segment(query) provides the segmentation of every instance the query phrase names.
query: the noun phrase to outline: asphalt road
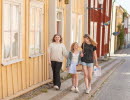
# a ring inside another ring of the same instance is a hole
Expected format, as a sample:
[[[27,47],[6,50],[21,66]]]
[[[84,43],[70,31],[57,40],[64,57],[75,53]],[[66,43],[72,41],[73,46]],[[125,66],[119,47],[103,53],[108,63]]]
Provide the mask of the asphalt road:
[[[91,99],[92,100],[130,100],[130,49],[125,49],[120,51],[114,56],[118,56],[119,59],[124,59],[126,60],[125,63],[123,63],[120,67],[119,66],[116,70],[110,77],[95,94]]]

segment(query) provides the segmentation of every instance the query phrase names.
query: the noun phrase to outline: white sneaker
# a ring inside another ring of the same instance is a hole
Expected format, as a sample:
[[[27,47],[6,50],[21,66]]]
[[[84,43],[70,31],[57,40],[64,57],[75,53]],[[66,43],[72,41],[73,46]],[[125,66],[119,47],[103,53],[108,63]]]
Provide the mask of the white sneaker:
[[[89,94],[90,90],[91,89],[86,89],[86,94]]]
[[[71,87],[71,91],[75,91],[76,88],[73,86]]]
[[[59,90],[59,87],[55,85],[54,88],[57,90]]]
[[[77,86],[75,89],[76,94],[77,93],[79,93],[79,90]]]
[[[89,91],[91,91],[91,85],[89,88]]]
[[[89,94],[91,90],[91,88],[90,86],[87,90],[86,88],[86,94]]]

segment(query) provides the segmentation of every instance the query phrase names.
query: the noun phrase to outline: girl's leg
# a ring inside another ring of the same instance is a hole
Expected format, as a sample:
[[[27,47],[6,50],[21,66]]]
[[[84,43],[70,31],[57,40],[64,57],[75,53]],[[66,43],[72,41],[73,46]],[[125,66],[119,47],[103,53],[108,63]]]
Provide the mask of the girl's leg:
[[[78,74],[75,74],[75,87],[78,87]]]
[[[72,86],[75,86],[75,74],[72,74]]]
[[[72,74],[72,84],[71,91],[75,91],[75,74]]]
[[[56,85],[60,88],[61,84],[60,77],[60,71],[62,66],[62,62],[56,62],[55,71],[55,81]]]
[[[83,66],[84,77],[85,83],[87,90],[89,88],[88,85],[88,71],[87,66]]]
[[[91,88],[92,75],[93,71],[93,67],[88,67],[88,87]]]
[[[55,79],[56,81],[55,77],[55,73],[56,67],[55,69],[56,63],[55,61],[51,61],[51,65],[53,73],[53,83],[55,87],[56,84]]]

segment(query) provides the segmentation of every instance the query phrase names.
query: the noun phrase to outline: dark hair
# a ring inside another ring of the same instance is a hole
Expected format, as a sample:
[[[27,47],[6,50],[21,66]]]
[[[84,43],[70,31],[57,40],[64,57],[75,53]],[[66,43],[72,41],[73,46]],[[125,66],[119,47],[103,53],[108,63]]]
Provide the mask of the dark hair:
[[[52,42],[55,42],[55,37],[58,36],[61,38],[60,41],[61,44],[62,42],[62,36],[59,34],[55,34],[53,37]]]
[[[97,42],[96,42],[91,38],[89,34],[86,34],[82,37],[84,38],[88,38],[93,46],[97,46]]]
[[[86,34],[82,37],[86,38],[90,38],[90,35],[88,34]]]

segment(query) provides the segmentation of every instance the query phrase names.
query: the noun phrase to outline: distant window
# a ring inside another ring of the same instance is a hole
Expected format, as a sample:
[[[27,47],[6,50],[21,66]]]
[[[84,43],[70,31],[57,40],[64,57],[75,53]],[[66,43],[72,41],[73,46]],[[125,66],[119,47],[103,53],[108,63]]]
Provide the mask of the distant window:
[[[43,45],[42,47],[43,43],[42,44],[43,40],[43,25],[44,21],[43,18],[44,20],[44,15],[43,10],[44,12],[43,8],[44,4],[43,6],[43,2],[37,2],[39,1],[35,2],[31,1],[30,12],[30,36],[29,34],[30,40],[30,56],[35,55],[42,53],[42,49]]]
[[[2,32],[3,36],[3,44],[2,49],[3,47],[2,53],[3,51],[2,59],[3,57],[3,62],[5,62],[16,59],[20,58],[21,45],[20,44],[21,24],[21,4],[16,2],[14,3],[15,2],[11,2],[5,1],[7,2],[3,2],[3,34]]]

